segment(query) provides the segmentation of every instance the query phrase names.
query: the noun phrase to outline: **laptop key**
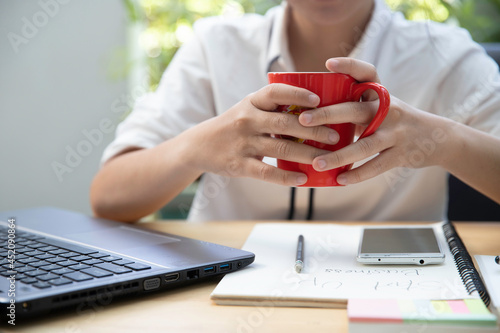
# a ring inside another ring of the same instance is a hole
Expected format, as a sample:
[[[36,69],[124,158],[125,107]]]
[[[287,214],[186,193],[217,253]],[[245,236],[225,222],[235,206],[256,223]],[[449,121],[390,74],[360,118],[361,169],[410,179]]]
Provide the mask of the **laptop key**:
[[[47,272],[46,271],[37,269],[37,270],[26,272],[25,271],[25,275],[31,277],[35,277],[40,275],[47,274]]]
[[[58,275],[51,273],[47,273],[49,274],[41,275],[36,276],[37,279],[43,281],[48,281],[54,279],[59,278],[59,275]]]
[[[56,286],[68,284],[73,283],[73,281],[69,279],[61,277],[61,278],[54,279],[49,281],[49,283]]]
[[[46,252],[54,250],[57,250],[58,248],[59,247],[51,246],[44,246],[46,247],[42,247],[38,248],[39,251],[43,251]]]
[[[108,254],[102,253],[96,253],[92,254],[89,254],[90,257],[98,259],[100,258],[109,256]]]
[[[101,263],[102,263],[102,261],[97,259],[90,259],[88,260],[82,261],[81,263],[89,265],[95,265]]]
[[[47,271],[51,271],[56,270],[62,267],[56,264],[50,264],[52,265],[43,266],[43,269]]]
[[[91,266],[79,263],[78,264],[70,266],[67,267],[74,270],[79,270],[87,268],[90,268]]]
[[[22,273],[16,273],[15,275],[15,279],[17,280],[21,280],[25,278],[27,278],[29,277]]]
[[[112,272],[117,274],[121,274],[125,273],[132,272],[132,270],[112,263],[102,263],[95,265],[95,266]]]
[[[18,262],[25,264],[28,264],[33,262],[37,262],[38,260],[35,258],[28,257],[28,258],[18,260]]]
[[[35,256],[35,258],[43,260],[50,259],[50,258],[54,258],[56,257],[55,255],[44,253],[46,254]]]
[[[18,245],[27,246],[27,245],[36,243],[35,241],[24,239],[26,240],[21,241],[20,242],[18,237],[18,242],[17,240],[16,245]]]
[[[130,264],[125,265],[125,267],[130,268],[137,271],[149,269],[152,267],[144,264],[138,263],[132,263]]]
[[[122,258],[114,256],[106,256],[108,257],[104,257],[100,258],[100,260],[108,262],[114,261],[122,259]]]
[[[43,266],[49,265],[52,263],[45,261],[36,261],[38,262],[33,262],[28,265],[33,267],[37,267],[36,268]]]
[[[24,273],[26,272],[35,270],[36,268],[28,266],[23,266],[25,267],[20,267],[15,270],[19,273]]]
[[[46,259],[47,262],[54,263],[58,263],[66,260],[66,258],[56,257],[52,258]]]
[[[70,257],[79,256],[80,254],[76,252],[68,252],[60,254],[59,253],[59,257],[70,258]]]
[[[52,286],[46,282],[38,282],[31,285],[34,286],[34,287],[42,289],[49,288]]]
[[[85,273],[98,278],[111,276],[114,275],[110,272],[96,267],[92,267],[85,269],[81,270],[81,272]]]
[[[78,262],[71,260],[64,260],[66,261],[61,261],[57,262],[57,265],[65,267],[78,264]]]
[[[25,277],[27,278],[20,279],[20,282],[27,284],[30,284],[38,282],[39,281],[35,278],[31,277]]]
[[[26,255],[34,257],[34,256],[46,254],[44,252],[36,250],[32,250],[34,251],[25,252]]]
[[[121,266],[134,263],[133,261],[126,259],[120,259],[122,260],[113,261],[114,264],[121,265],[123,265]]]
[[[60,248],[61,248],[82,254],[88,254],[95,253],[99,252],[99,251],[88,248],[81,246],[54,239],[42,239],[44,240],[40,240],[40,242]]]
[[[57,249],[55,250],[48,251],[48,253],[56,255],[60,255],[61,254],[70,252],[67,250],[61,249]]]
[[[79,272],[75,272],[71,273],[65,274],[62,276],[65,277],[77,282],[85,281],[94,279],[93,278],[93,277],[83,273]]]
[[[71,273],[75,271],[65,267],[62,268],[55,270],[53,270],[52,273],[61,275]]]
[[[25,248],[20,248],[15,250],[18,255],[17,254],[16,259],[18,256],[27,252],[33,251],[33,249],[27,247]]]
[[[35,244],[31,244],[27,247],[34,249],[40,248],[41,247],[45,247],[46,245],[47,244],[37,243],[33,243]]]
[[[78,256],[72,257],[71,256],[71,260],[80,261],[82,261],[92,259],[91,257],[83,255]]]

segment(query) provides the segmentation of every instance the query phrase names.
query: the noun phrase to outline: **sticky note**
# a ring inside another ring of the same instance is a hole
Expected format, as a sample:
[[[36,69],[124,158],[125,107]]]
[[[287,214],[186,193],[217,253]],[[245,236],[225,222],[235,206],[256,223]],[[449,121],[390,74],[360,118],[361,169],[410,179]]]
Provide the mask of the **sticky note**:
[[[471,314],[488,314],[490,313],[481,299],[465,299],[464,301],[468,308]]]
[[[436,313],[442,314],[451,313],[453,312],[450,306],[447,301],[443,300],[432,300],[431,303]]]
[[[464,301],[465,300],[448,300],[447,302],[451,309],[453,313],[459,313],[463,314],[470,313],[469,309]]]
[[[396,322],[403,322],[397,300],[391,299],[350,299],[348,303],[348,315],[351,320],[356,321],[373,321]]]

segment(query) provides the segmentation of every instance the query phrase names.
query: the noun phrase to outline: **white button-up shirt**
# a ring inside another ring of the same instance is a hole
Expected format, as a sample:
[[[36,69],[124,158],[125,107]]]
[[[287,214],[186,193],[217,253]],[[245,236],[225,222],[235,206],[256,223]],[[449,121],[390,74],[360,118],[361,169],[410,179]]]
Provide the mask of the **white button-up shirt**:
[[[208,119],[224,112],[248,95],[267,85],[267,71],[295,71],[288,48],[286,30],[288,12],[286,4],[272,9],[264,16],[249,14],[236,19],[218,18],[200,19],[195,25],[195,37],[178,51],[165,73],[157,90],[141,99],[128,118],[118,126],[115,140],[106,149],[102,162],[130,147],[151,148]],[[392,95],[419,109],[450,118],[500,137],[500,77],[497,65],[470,37],[465,30],[431,22],[407,22],[400,13],[392,13],[382,0],[377,0],[371,19],[362,37],[348,56],[375,64],[382,83]],[[446,216],[447,190],[447,172],[438,166],[416,169],[397,168],[364,182],[343,187],[316,188],[314,198],[314,220],[442,220]],[[284,219],[288,216],[291,188],[248,178],[227,178],[206,172],[202,178],[188,218],[194,220]],[[308,206],[308,188],[297,188],[295,218],[304,219]],[[424,140],[420,143],[422,150],[412,157],[417,167],[419,158],[433,151],[433,142]],[[266,157],[264,161],[272,164],[276,161]]]

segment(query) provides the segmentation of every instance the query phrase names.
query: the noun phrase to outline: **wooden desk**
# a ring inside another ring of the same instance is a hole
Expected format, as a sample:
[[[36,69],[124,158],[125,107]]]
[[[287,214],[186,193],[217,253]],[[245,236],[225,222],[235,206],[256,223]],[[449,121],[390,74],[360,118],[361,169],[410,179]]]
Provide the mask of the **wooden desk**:
[[[265,308],[242,306],[217,306],[209,298],[219,279],[215,280],[135,299],[116,302],[105,307],[97,306],[95,310],[87,310],[82,313],[70,312],[35,321],[26,325],[16,325],[16,332],[54,333],[59,332],[71,333],[90,332],[213,332],[239,332],[243,333],[260,332],[347,332],[347,314],[345,309],[291,308]],[[217,243],[237,248],[241,248],[256,222],[213,222],[207,223],[163,222],[143,224],[148,228]],[[500,222],[492,223],[462,223],[455,223],[457,230],[472,256],[476,254],[500,255]]]

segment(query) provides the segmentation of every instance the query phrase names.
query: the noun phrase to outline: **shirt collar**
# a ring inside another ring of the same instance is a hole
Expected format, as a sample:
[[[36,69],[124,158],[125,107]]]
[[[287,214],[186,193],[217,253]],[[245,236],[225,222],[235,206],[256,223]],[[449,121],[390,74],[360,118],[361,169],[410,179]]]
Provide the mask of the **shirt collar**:
[[[289,8],[285,0],[281,5],[275,8],[275,10],[270,37],[267,58],[267,71],[286,71],[290,72],[294,71],[294,67],[288,47],[287,29],[288,21],[288,12]]]
[[[267,58],[267,71],[284,71],[291,72],[295,71],[294,65],[288,47],[287,28],[289,13],[289,8],[285,0],[281,5],[274,8],[272,15],[274,15],[271,30]],[[368,43],[377,42],[384,32],[391,21],[392,13],[383,0],[375,0],[373,12],[369,22],[362,36],[348,56],[354,58],[361,59],[369,62],[374,63],[375,59],[371,59],[363,52],[367,47]]]
[[[361,37],[348,56],[354,58],[366,61],[375,65],[375,60],[369,53],[373,52],[366,52],[370,45],[379,45],[382,38],[387,30],[387,28],[391,23],[393,13],[386,4],[384,0],[375,0],[373,12],[369,22],[366,27]]]

